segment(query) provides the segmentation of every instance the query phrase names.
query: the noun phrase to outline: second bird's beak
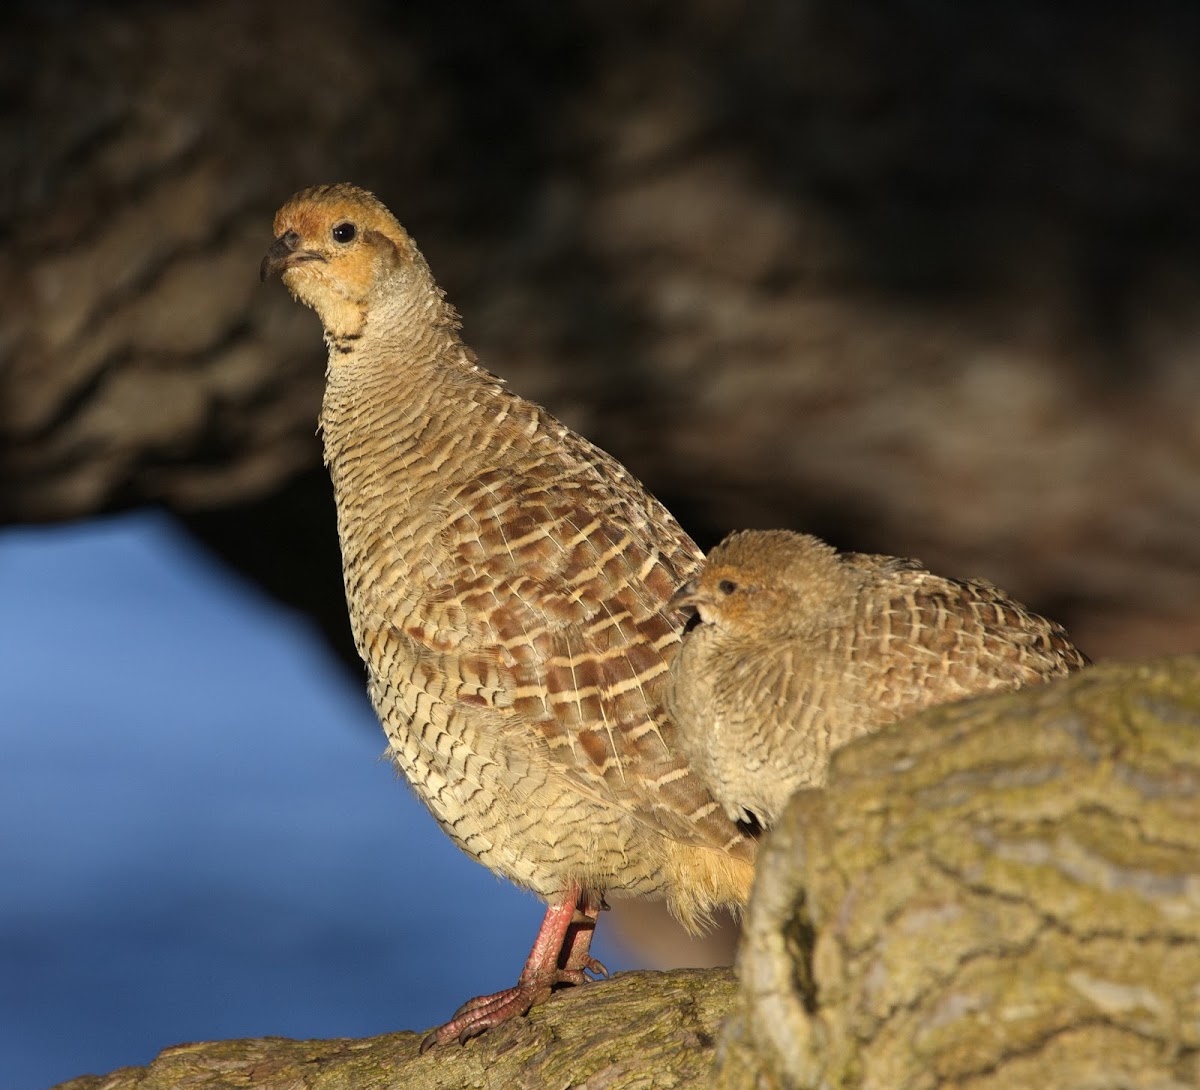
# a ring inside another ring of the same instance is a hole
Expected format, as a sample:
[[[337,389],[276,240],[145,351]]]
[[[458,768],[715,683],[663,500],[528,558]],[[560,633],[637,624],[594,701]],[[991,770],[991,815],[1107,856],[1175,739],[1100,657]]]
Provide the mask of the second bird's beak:
[[[301,262],[317,260],[324,262],[325,258],[315,252],[297,249],[300,243],[300,236],[295,230],[289,230],[278,237],[271,245],[260,266],[260,281],[265,282],[272,274],[281,273]]]
[[[696,608],[699,603],[697,580],[690,580],[678,588],[667,603],[669,609],[676,610],[687,608]]]

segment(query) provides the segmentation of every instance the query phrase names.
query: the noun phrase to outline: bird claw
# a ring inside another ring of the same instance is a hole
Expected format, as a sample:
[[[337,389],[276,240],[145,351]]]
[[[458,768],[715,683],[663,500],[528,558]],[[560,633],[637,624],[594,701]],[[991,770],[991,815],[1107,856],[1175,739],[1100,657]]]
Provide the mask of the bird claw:
[[[601,961],[589,955],[582,958],[579,966],[557,970],[548,978],[524,981],[513,987],[494,993],[470,999],[456,1010],[450,1021],[430,1032],[422,1041],[419,1050],[421,1055],[436,1045],[454,1041],[462,1044],[506,1021],[524,1015],[537,1003],[544,999],[556,985],[579,985],[589,982],[589,976],[606,979],[610,978],[610,973]]]
[[[422,1041],[419,1051],[422,1055],[436,1045],[456,1041],[461,1044],[513,1018],[526,1014],[530,1008],[549,994],[552,986],[540,981],[525,982],[493,994],[476,997],[463,1004],[455,1013],[450,1021],[430,1032]]]
[[[610,979],[610,973],[603,964],[596,959],[588,957],[585,963],[577,967],[571,967],[556,971],[555,984],[581,985],[589,982],[593,977],[599,979]]]
[[[586,973],[597,979],[610,979],[611,975],[603,963],[594,957],[588,956],[578,971],[582,974]],[[577,984],[586,981],[587,977],[585,975]]]
[[[605,966],[588,953],[597,913],[603,904],[602,898],[596,897],[598,904],[574,886],[549,906],[536,940],[516,985],[498,992],[471,999],[458,1008],[450,1020],[427,1035],[421,1043],[420,1052],[425,1053],[436,1045],[455,1040],[463,1043],[504,1022],[527,1013],[531,1007],[548,997],[557,985],[583,985],[592,976],[607,978],[609,974]]]

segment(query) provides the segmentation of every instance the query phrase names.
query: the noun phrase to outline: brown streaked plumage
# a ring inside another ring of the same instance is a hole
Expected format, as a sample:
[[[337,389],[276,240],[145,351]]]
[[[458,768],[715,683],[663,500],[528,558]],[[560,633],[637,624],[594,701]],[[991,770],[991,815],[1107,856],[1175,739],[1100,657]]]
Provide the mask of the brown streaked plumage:
[[[684,619],[667,605],[675,586],[695,573],[703,557],[665,509],[613,459],[484,371],[459,336],[459,321],[410,237],[377,199],[352,185],[309,188],[290,199],[278,213],[261,277],[279,272],[292,295],[318,312],[330,353],[321,422],[335,494],[350,618],[394,760],[452,840],[470,856],[549,902],[545,920],[516,988],[469,1002],[426,1043],[465,1039],[526,1010],[559,983],[578,983],[603,968],[587,952],[604,893],[664,897],[681,921],[695,928],[714,907],[744,902],[752,876],[753,848],[690,771],[662,705],[662,692]]]
[[[1065,674],[1088,664],[1061,626],[1029,611],[989,582],[949,580],[930,573],[913,559],[839,552],[816,537],[780,530],[735,532],[713,549],[699,575],[681,587],[672,602],[697,609],[699,619],[673,662],[667,704],[693,766],[732,819],[770,827],[795,789],[824,784],[831,753],[847,742],[924,707],[991,691],[1009,690]]]

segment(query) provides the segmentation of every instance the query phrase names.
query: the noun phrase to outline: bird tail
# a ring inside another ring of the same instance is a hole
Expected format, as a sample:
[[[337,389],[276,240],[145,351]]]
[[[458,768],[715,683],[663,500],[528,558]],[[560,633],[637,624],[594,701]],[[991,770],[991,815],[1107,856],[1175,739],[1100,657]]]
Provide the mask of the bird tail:
[[[732,856],[716,850],[669,841],[666,862],[669,879],[666,896],[669,911],[693,934],[701,933],[711,925],[713,912],[720,908],[731,908],[738,912],[747,903],[754,877],[753,861]]]

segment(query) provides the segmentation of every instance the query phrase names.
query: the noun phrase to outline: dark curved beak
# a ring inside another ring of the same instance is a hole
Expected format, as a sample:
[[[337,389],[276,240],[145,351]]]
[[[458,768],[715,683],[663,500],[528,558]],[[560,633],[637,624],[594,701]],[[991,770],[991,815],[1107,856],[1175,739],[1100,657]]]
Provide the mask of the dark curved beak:
[[[272,275],[283,272],[288,268],[305,261],[322,261],[326,260],[323,256],[314,252],[299,249],[300,237],[296,231],[289,230],[274,240],[260,264],[260,281],[264,282]]]
[[[678,588],[667,603],[669,609],[676,610],[687,608],[694,608],[698,605],[697,590],[697,580],[690,580]]]

